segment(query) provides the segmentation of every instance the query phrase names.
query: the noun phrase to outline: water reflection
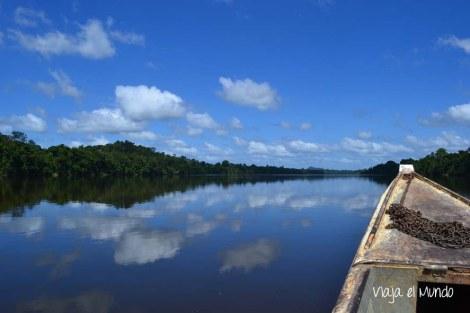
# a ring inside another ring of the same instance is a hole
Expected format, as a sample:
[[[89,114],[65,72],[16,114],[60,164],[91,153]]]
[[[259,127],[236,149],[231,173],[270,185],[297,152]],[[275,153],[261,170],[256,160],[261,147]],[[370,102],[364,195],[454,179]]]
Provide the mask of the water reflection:
[[[29,237],[37,233],[41,232],[44,226],[44,218],[40,217],[28,217],[22,218],[7,216],[0,216],[0,229],[4,229],[14,233],[18,233],[23,234]]]
[[[321,311],[333,303],[360,238],[379,197],[387,186],[364,178],[327,178],[313,177],[299,179],[273,178],[257,180],[218,180],[214,178],[198,178],[194,180],[145,180],[89,183],[52,181],[13,183],[5,183],[0,190],[4,196],[0,200],[0,276],[8,287],[0,290],[0,312],[108,312],[125,311],[140,312],[247,311],[258,298],[247,296],[246,292],[264,299],[258,311],[288,312],[292,306]],[[332,298],[318,300],[310,295],[328,291]],[[306,290],[297,294],[285,290],[281,299],[278,294],[287,284],[294,290]],[[280,299],[276,304],[269,299]],[[186,301],[180,301],[182,294]]]
[[[80,254],[80,250],[76,250],[69,253],[60,256],[50,252],[44,254],[40,256],[36,262],[36,266],[46,267],[50,267],[51,269],[50,275],[49,275],[51,279],[56,280],[61,278],[67,275],[71,264],[75,262],[79,258]]]
[[[219,216],[217,220],[207,221],[201,216],[196,214],[192,213],[188,214],[188,224],[186,232],[187,237],[193,237],[199,235],[204,235],[210,233],[224,218],[223,216]]]
[[[273,176],[260,176],[262,177],[240,178],[208,177],[151,179],[138,178],[140,179],[82,180],[78,179],[72,180],[49,179],[45,180],[0,180],[0,212],[10,212],[15,216],[21,216],[27,209],[31,209],[42,201],[46,201],[62,205],[78,206],[84,203],[94,205],[98,210],[106,208],[105,204],[118,208],[129,208],[139,203],[145,203],[162,196],[166,196],[168,200],[167,208],[176,210],[184,207],[187,203],[196,201],[199,195],[198,193],[188,193],[190,190],[206,190],[200,194],[206,197],[206,206],[212,206],[223,201],[233,200],[233,195],[219,192],[220,187],[226,188],[230,186],[255,186],[259,183],[271,184],[280,182],[297,181],[311,182],[324,180],[326,177],[318,176],[305,177]],[[251,207],[265,206],[270,203],[284,203],[284,198],[289,194],[272,194],[268,196],[254,194],[249,202]],[[387,185],[390,180],[377,177],[361,178],[365,181],[370,180],[380,185]]]
[[[254,242],[241,245],[227,250],[222,253],[222,265],[220,268],[220,272],[226,272],[235,269],[241,269],[247,272],[252,270],[257,267],[266,267],[278,257],[280,252],[279,243],[273,240],[265,239],[259,239]]]
[[[140,231],[126,233],[120,240],[118,244],[114,255],[114,259],[117,264],[125,265],[134,264],[144,264],[154,262],[161,259],[167,259],[172,258],[177,254],[180,249],[184,239],[183,235],[179,232],[175,231]]]
[[[30,312],[40,313],[105,313],[109,312],[114,298],[109,294],[97,291],[89,291],[74,297],[60,298],[46,298],[48,297],[41,298],[25,303],[18,305],[17,310],[18,313],[32,313]]]
[[[59,228],[66,230],[77,230],[83,235],[90,237],[91,239],[100,240],[119,239],[124,234],[142,223],[139,219],[124,217],[104,216],[95,216],[91,217],[78,217],[73,218],[69,217],[60,219]]]

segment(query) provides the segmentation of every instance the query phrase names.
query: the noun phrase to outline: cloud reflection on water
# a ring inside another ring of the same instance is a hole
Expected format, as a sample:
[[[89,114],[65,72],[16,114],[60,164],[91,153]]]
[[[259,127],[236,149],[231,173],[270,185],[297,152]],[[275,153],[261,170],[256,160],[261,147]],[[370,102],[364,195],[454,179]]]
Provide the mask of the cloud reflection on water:
[[[10,232],[23,234],[29,237],[42,231],[45,223],[44,217],[18,217],[0,216],[0,229],[4,229]]]
[[[136,226],[140,224],[140,220],[138,219],[126,217],[106,216],[88,216],[90,217],[76,218],[68,217],[60,219],[59,226],[65,230],[77,230],[84,235],[88,236],[93,239],[98,240],[118,239],[125,233],[136,227]]]
[[[18,304],[16,312],[21,313],[29,313],[33,312],[38,313],[70,313],[74,312],[79,313],[109,313],[113,302],[113,298],[110,294],[98,291],[88,291],[76,296],[60,298],[43,297],[27,302]]]
[[[180,232],[174,231],[141,231],[137,232],[131,232],[127,233],[120,239],[115,251],[114,257],[115,263],[123,265],[136,264],[143,265],[141,264],[151,263],[161,259],[166,259],[173,258],[179,251],[184,240],[183,236]]]
[[[65,276],[69,273],[68,272],[70,265],[79,259],[80,253],[78,250],[76,250],[69,253],[63,254],[65,255],[58,256],[52,253],[47,253],[40,256],[36,263],[37,266],[48,266],[52,267],[50,274],[50,278],[53,280],[56,280]]]
[[[220,272],[226,272],[235,269],[241,269],[247,272],[252,270],[257,267],[266,267],[278,257],[280,253],[280,247],[277,241],[262,238],[250,243],[245,244],[223,251],[221,255],[222,257],[222,264],[220,268]]]

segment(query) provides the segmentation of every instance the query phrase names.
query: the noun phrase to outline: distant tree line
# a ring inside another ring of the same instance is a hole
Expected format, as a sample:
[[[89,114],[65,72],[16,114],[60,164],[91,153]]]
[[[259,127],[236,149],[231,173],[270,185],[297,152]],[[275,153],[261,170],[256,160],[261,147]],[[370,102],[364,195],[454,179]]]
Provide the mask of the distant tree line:
[[[420,159],[404,159],[400,161],[400,164],[413,164],[416,172],[429,178],[438,180],[447,179],[459,179],[467,181],[470,181],[470,148],[466,150],[450,153],[441,148]],[[368,169],[361,171],[361,173],[369,175],[396,176],[398,172],[399,164],[393,161],[389,161],[385,163],[377,165]]]
[[[69,147],[64,145],[60,145],[43,148],[27,138],[26,134],[16,131],[9,135],[0,134],[0,177],[106,177],[110,176],[121,177],[147,177],[170,176],[205,175],[226,175],[233,176],[261,174],[292,175],[343,173],[350,173],[346,171],[325,170],[316,168],[300,169],[270,166],[261,166],[232,163],[226,160],[214,164],[155,151],[155,149],[138,145],[128,141],[117,141],[111,144],[92,146]]]
[[[398,172],[399,163],[392,161],[377,165],[367,169],[354,171],[340,170],[331,170],[311,167],[303,169],[269,166],[262,166],[232,163],[226,160],[214,164],[184,157],[166,154],[157,151],[153,148],[137,145],[129,141],[117,141],[111,144],[92,146],[69,147],[62,144],[44,149],[31,140],[22,132],[15,131],[8,135],[0,134],[0,177],[53,177],[74,178],[81,177],[85,178],[94,177],[151,177],[174,176],[214,175],[237,176],[262,175],[317,175],[328,174],[351,175],[395,176]],[[404,159],[400,163],[413,164],[416,171],[425,176],[436,179],[447,178],[457,178],[470,181],[470,149],[449,154],[445,149],[440,149],[420,159]]]

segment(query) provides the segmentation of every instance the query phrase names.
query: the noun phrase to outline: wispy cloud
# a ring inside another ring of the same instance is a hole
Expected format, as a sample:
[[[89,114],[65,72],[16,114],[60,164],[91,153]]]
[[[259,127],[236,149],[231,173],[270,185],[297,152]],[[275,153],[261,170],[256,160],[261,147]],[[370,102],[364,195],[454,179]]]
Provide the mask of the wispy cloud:
[[[55,71],[50,71],[50,73],[55,82],[45,82],[39,81],[41,82],[36,83],[36,89],[46,95],[50,97],[55,97],[56,94],[59,93],[65,96],[68,96],[78,100],[82,97],[82,92],[75,86],[70,78],[61,70]]]
[[[134,45],[138,45],[142,46],[145,45],[145,37],[141,34],[139,34],[131,32],[125,32],[113,30],[110,33],[111,38],[116,41],[121,43]]]
[[[463,50],[465,53],[470,54],[470,38],[459,38],[453,35],[451,36],[443,37],[438,39],[438,44],[449,46]]]
[[[45,24],[49,25],[51,22],[43,11],[22,7],[16,7],[14,14],[14,19],[15,23],[23,27],[35,27],[41,24]]]
[[[302,130],[305,131],[311,129],[312,127],[311,123],[306,122],[302,122],[304,123],[301,123],[299,127],[301,131]]]
[[[140,131],[143,127],[142,123],[133,120],[124,115],[120,109],[100,108],[89,112],[85,111],[78,113],[75,119],[63,118],[58,119],[58,127],[60,132],[79,132],[98,133],[102,132],[107,133],[116,133]]]
[[[364,139],[370,139],[372,137],[372,133],[369,131],[360,131],[357,135],[358,138],[366,140]]]
[[[143,35],[135,33],[106,29],[101,21],[96,19],[90,19],[84,24],[79,25],[79,30],[75,33],[65,33],[58,30],[52,30],[48,32],[40,34],[32,34],[16,29],[10,29],[9,34],[10,38],[18,42],[21,46],[27,50],[35,52],[47,57],[57,55],[79,55],[86,58],[93,59],[99,59],[108,58],[114,56],[116,51],[113,41],[127,44],[140,45],[144,45],[146,39]],[[17,18],[20,24],[33,26],[41,15],[36,11],[35,20],[25,18],[24,9],[21,18]]]
[[[404,152],[408,153],[414,150],[402,144],[395,144],[387,142],[379,142],[369,141],[360,139],[356,139],[345,137],[341,143],[341,147],[346,151],[354,152],[359,154],[366,155],[373,155],[380,156],[392,154],[397,153]]]
[[[84,25],[80,25],[80,30],[75,34],[67,34],[56,30],[40,35],[30,35],[18,30],[9,30],[10,36],[18,42],[24,48],[31,51],[37,52],[44,56],[61,55],[80,55],[86,58],[95,59],[100,59],[110,57],[115,54],[115,49],[107,33],[99,20],[92,19],[87,21]]]
[[[243,125],[241,121],[238,118],[234,117],[231,119],[230,126],[234,129],[243,129]]]

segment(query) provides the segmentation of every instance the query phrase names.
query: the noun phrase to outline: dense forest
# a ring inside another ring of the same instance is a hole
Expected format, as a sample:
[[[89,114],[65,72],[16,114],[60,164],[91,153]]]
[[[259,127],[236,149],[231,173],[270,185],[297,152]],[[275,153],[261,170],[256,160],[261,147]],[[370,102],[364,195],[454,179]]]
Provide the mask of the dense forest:
[[[123,177],[185,176],[190,175],[226,175],[235,176],[261,174],[292,175],[312,174],[351,173],[347,171],[324,170],[314,168],[302,169],[268,166],[261,166],[241,164],[236,164],[225,161],[213,164],[184,157],[171,155],[156,151],[152,148],[141,146],[128,141],[118,141],[112,144],[93,146],[82,146],[72,148],[64,145],[52,146],[48,148],[42,148],[21,132],[12,132],[11,136],[0,134],[0,177],[106,177],[110,176]]]
[[[404,159],[400,161],[400,164],[413,164],[416,172],[417,172],[429,178],[437,180],[450,179],[460,179],[466,181],[470,181],[470,148],[464,151],[460,151],[453,153],[448,153],[445,149],[441,148],[436,151],[418,160],[412,159]],[[395,176],[398,171],[399,164],[393,161],[389,161],[385,163],[377,165],[368,169],[361,171],[362,174],[389,176]]]

